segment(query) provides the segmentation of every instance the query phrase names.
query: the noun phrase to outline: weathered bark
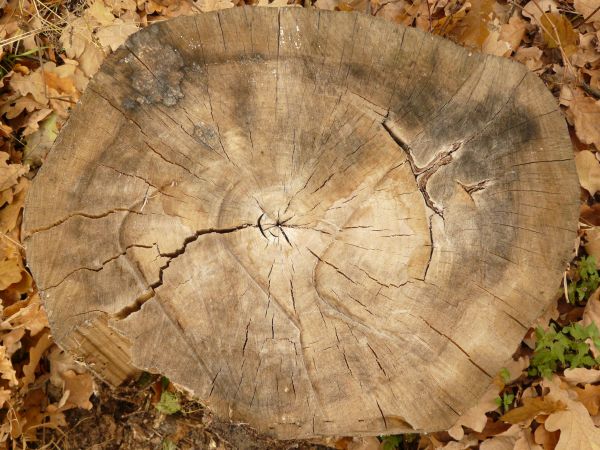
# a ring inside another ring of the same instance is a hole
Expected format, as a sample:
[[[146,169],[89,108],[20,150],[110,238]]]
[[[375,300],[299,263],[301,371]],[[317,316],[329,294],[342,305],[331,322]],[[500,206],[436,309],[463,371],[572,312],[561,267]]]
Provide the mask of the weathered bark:
[[[56,341],[81,356],[103,377],[115,384],[137,369],[162,373],[189,390],[218,414],[283,438],[336,434],[353,435],[446,429],[475,402],[517,346],[529,326],[549,304],[559,284],[575,237],[578,202],[578,186],[566,126],[556,103],[541,81],[523,66],[501,58],[472,53],[445,40],[367,16],[300,9],[236,9],[166,21],[141,30],[107,60],[68,121],[29,193],[23,227],[29,264],[43,294]]]

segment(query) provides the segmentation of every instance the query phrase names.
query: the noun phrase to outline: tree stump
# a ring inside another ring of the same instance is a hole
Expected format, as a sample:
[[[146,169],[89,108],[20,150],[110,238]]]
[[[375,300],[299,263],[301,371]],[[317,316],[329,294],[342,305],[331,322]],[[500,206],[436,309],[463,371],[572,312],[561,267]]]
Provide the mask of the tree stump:
[[[29,264],[44,299],[56,342],[80,356],[103,378],[116,384],[137,369],[163,374],[192,393],[216,413],[281,438],[445,430],[478,399],[518,345],[530,325],[549,306],[558,288],[573,245],[578,217],[578,185],[568,132],[557,104],[542,82],[522,65],[500,58],[471,52],[441,38],[364,15],[299,9],[238,8],[161,22],[135,34],[107,60],[88,87],[35,180],[26,204],[23,229]]]

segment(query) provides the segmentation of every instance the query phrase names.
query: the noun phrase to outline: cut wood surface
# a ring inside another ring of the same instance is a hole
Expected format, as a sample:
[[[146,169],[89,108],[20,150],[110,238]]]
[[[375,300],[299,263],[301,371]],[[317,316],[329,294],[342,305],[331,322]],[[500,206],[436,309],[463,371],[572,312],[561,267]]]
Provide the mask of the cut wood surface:
[[[110,56],[90,84],[34,182],[25,207],[23,231],[29,265],[43,296],[56,342],[82,357],[103,378],[116,384],[139,369],[163,374],[190,391],[216,413],[280,438],[444,430],[477,401],[538,316],[550,305],[573,247],[578,217],[578,183],[567,129],[558,106],[542,82],[522,65],[469,51],[441,38],[363,15],[297,9],[237,8],[153,24],[132,36],[123,47]]]

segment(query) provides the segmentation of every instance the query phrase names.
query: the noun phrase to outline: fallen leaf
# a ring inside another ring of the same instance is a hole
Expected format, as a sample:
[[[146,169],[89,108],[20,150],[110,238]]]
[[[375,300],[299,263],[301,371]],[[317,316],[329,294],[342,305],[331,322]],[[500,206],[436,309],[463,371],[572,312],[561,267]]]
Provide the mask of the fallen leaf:
[[[468,410],[461,416],[459,418],[453,427],[448,430],[449,435],[456,440],[461,440],[464,436],[464,431],[463,426],[471,429],[477,432],[481,432],[484,428],[487,422],[487,417],[485,413],[496,410],[498,406],[495,400],[498,396],[501,388],[493,383],[485,393],[477,404]]]
[[[69,394],[65,403],[61,410],[64,410],[76,407],[90,410],[93,406],[89,399],[93,393],[94,387],[93,377],[88,373],[79,374],[72,370],[68,370],[62,374],[65,383],[64,388]]]
[[[589,414],[593,416],[598,414],[600,410],[600,386],[588,384],[583,389],[579,388],[574,389],[578,396],[579,400],[585,407],[588,410]]]
[[[0,191],[10,188],[17,184],[18,178],[28,172],[29,168],[26,166],[18,164],[10,164],[6,161],[8,161],[9,155],[4,152],[0,152]]]
[[[507,430],[480,443],[480,450],[513,450],[519,437],[520,437],[521,431],[519,426],[513,425]]]
[[[569,383],[573,385],[579,384],[579,383],[583,384],[594,383],[600,382],[600,370],[596,369],[578,368],[572,369],[566,369],[564,372],[564,379]]]
[[[600,450],[600,429],[596,428],[586,408],[580,403],[571,399],[566,391],[560,387],[560,379],[556,376],[551,380],[544,380],[542,384],[550,389],[548,396],[567,405],[567,409],[553,413],[544,421],[544,427],[549,431],[560,431],[560,436],[555,450]]]
[[[586,144],[594,144],[600,150],[600,128],[597,123],[600,123],[600,102],[590,97],[582,95],[575,95],[571,101],[568,112],[572,116],[576,134],[581,141]]]
[[[543,450],[543,448],[535,442],[531,429],[527,428],[521,428],[521,433],[519,439],[515,443],[513,450]]]
[[[36,342],[29,350],[29,362],[23,366],[23,376],[20,380],[21,390],[26,390],[30,384],[35,381],[35,373],[43,354],[53,343],[48,330],[41,334]]]
[[[499,36],[500,40],[507,42],[512,50],[515,51],[519,47],[522,40],[525,35],[526,31],[526,24],[521,18],[517,16],[512,16],[509,20],[508,24],[501,25],[500,32]]]
[[[518,424],[523,422],[528,423],[539,415],[544,414],[549,414],[555,411],[559,411],[566,408],[566,405],[560,401],[554,401],[547,397],[523,398],[523,406],[515,408],[509,411],[499,418],[505,422],[513,424]]]
[[[543,31],[544,39],[549,49],[556,48],[561,48],[567,56],[573,55],[577,50],[578,35],[573,28],[572,24],[566,16],[558,13],[548,13],[541,16],[540,25]]]
[[[101,28],[96,32],[96,36],[101,45],[106,49],[110,49],[112,52],[116,50],[124,43],[128,36],[138,31],[138,26],[131,22],[128,23],[124,22],[120,19],[116,19],[112,24]]]
[[[542,446],[544,450],[555,450],[557,444],[559,439],[560,431],[550,432],[546,430],[543,426],[538,426],[534,433],[534,439],[536,443]]]
[[[574,0],[574,4],[575,10],[585,18],[589,17],[588,21],[593,22],[600,21],[600,10],[597,9],[599,5],[598,0]],[[596,11],[594,15],[590,17],[590,15]]]
[[[2,388],[0,388],[0,408],[3,408],[6,402],[10,401],[10,400],[12,396],[12,391]]]
[[[600,190],[600,164],[592,152],[584,150],[575,155],[575,162],[581,186],[585,189],[592,195],[593,195]]]
[[[558,10],[558,6],[555,0],[532,0],[526,4],[522,11],[523,16],[533,20],[539,25],[541,18],[544,13],[557,12]]]
[[[18,380],[16,376],[16,372],[10,359],[7,354],[6,349],[7,348],[0,344],[0,375],[2,379],[7,380],[10,386],[18,386]]]
[[[207,12],[220,10],[230,8],[231,8],[235,5],[229,0],[198,0],[194,2],[195,6],[203,12]]]

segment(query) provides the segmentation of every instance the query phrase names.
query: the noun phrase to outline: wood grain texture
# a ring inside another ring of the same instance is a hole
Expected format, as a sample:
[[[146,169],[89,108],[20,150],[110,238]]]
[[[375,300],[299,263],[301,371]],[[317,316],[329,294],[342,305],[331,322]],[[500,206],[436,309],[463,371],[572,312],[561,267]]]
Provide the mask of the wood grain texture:
[[[85,358],[100,375],[115,383],[138,369],[161,373],[186,388],[217,413],[281,438],[444,430],[475,402],[516,348],[530,324],[549,306],[569,258],[577,225],[578,185],[567,128],[553,97],[535,75],[510,60],[469,52],[441,38],[362,15],[301,9],[239,8],[166,21],[141,30],[109,57],[84,94],[35,181],[26,204],[23,228],[29,265],[42,292],[56,341]]]

